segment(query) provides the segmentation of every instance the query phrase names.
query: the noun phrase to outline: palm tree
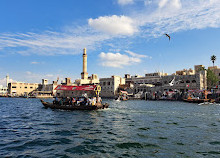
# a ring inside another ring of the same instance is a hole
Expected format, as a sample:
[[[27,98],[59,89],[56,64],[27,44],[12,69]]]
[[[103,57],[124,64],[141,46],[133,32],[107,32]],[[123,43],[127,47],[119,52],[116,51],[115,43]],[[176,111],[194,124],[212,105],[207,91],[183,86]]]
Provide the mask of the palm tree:
[[[211,57],[212,64],[213,62],[213,68],[214,66],[214,62],[216,61],[216,57],[217,56],[213,55]]]

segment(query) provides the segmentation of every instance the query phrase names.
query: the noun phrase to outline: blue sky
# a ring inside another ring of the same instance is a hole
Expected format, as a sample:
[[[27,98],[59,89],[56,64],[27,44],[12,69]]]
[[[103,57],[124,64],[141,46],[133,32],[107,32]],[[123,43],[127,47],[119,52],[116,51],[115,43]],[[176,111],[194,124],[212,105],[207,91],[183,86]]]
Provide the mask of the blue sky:
[[[70,77],[74,80],[80,78],[80,74],[82,70],[82,50],[86,46],[88,55],[88,74],[96,73],[101,77],[109,77],[112,75],[118,75],[122,76],[126,73],[143,75],[150,72],[161,71],[171,73],[184,68],[193,68],[194,65],[201,64],[208,66],[212,65],[210,58],[214,53],[217,57],[216,65],[219,65],[220,49],[219,39],[220,35],[220,0],[120,0],[84,0],[80,1],[72,0],[8,0],[0,0],[0,84],[4,84],[6,73],[15,81],[32,82],[41,82],[41,78],[47,78],[51,82],[59,76],[62,80],[66,77]],[[171,42],[163,34],[168,33],[171,37]]]

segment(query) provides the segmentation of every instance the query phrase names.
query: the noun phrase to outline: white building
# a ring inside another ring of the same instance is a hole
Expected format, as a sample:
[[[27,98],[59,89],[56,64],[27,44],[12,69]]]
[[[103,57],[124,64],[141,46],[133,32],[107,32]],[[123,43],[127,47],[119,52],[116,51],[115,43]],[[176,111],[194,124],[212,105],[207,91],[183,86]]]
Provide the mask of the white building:
[[[7,87],[2,87],[4,86],[0,85],[0,95],[3,96],[7,94]]]
[[[125,84],[125,79],[120,77],[121,76],[113,76],[110,78],[100,78],[100,85],[102,89],[100,95],[102,97],[114,97],[118,95],[118,91],[119,85],[121,85]]]

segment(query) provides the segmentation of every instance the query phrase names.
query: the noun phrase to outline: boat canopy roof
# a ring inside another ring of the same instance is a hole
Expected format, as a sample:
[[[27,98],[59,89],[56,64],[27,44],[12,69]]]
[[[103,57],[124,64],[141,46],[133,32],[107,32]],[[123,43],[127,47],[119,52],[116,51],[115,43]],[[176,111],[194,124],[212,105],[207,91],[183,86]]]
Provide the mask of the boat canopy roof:
[[[57,90],[72,91],[94,91],[96,87],[96,85],[89,85],[75,86],[60,85],[59,85],[54,89]]]

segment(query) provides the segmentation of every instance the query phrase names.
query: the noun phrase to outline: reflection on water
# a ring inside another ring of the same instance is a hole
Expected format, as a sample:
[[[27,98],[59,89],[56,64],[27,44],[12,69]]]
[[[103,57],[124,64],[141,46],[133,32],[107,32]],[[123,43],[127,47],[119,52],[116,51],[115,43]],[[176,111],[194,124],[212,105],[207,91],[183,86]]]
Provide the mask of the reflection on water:
[[[220,157],[220,118],[219,114],[220,110],[220,106],[215,104],[207,106],[178,102],[152,101],[131,101],[117,102],[113,100],[103,100],[110,104],[110,109],[94,111],[69,111],[45,109],[38,99],[0,98],[0,157],[94,157],[187,157]]]

